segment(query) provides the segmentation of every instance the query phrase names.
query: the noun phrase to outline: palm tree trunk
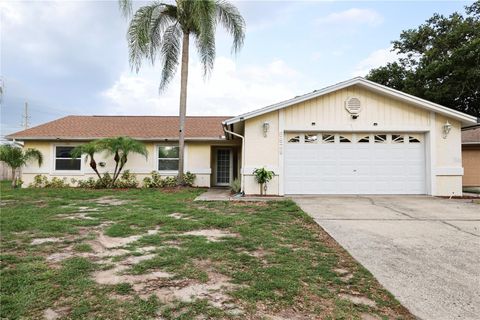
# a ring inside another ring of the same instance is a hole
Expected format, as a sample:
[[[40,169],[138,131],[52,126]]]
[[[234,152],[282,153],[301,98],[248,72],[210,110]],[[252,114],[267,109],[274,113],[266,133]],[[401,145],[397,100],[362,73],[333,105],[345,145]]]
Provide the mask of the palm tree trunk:
[[[184,31],[183,34],[182,52],[181,73],[181,89],[180,96],[179,119],[179,155],[178,178],[178,183],[183,185],[184,165],[184,150],[185,142],[184,144],[185,134],[186,108],[187,96],[188,69],[189,57],[189,32]]]
[[[15,188],[16,186],[16,168],[13,168],[12,166],[12,185],[11,183],[12,188]]]

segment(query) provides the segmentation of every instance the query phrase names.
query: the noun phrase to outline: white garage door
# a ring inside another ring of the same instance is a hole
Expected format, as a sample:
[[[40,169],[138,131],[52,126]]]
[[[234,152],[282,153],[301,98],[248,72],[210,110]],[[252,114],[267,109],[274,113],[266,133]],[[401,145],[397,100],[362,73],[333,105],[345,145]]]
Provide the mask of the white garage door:
[[[332,133],[320,134],[288,133],[285,138],[284,168],[285,172],[284,188],[285,194],[425,194],[425,146],[423,134],[355,133],[356,134]]]

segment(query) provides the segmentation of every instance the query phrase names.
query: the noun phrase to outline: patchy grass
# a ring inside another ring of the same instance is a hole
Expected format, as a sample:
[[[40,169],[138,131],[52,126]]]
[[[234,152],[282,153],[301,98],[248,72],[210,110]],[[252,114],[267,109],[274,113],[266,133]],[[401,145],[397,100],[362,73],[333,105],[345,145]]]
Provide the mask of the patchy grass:
[[[232,202],[193,202],[194,198],[201,193],[201,189],[181,189],[167,193],[155,190],[110,190],[28,189],[13,190],[3,182],[1,197],[1,302],[0,318],[41,318],[47,309],[53,310],[62,318],[140,319],[160,317],[167,319],[191,319],[196,317],[226,319],[246,318],[253,319],[313,319],[359,319],[366,314],[382,319],[414,319],[375,279],[369,272],[357,263],[310,218],[290,200],[264,203]],[[355,296],[367,300],[371,305],[351,302],[341,296]],[[104,198],[119,200],[111,204],[97,199]],[[58,242],[37,241],[46,238],[58,238]]]

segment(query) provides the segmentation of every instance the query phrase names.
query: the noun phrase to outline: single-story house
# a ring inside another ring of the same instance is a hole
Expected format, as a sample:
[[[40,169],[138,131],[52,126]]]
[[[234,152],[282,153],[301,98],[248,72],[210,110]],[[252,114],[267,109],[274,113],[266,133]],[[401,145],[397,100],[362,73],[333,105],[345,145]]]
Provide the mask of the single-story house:
[[[480,125],[476,125],[474,126],[470,126],[462,129],[462,160],[464,169],[463,184],[464,187],[480,187]]]
[[[268,185],[267,194],[275,195],[298,194],[403,194],[462,195],[462,175],[461,128],[478,123],[474,117],[358,77],[301,96],[234,117],[188,117],[186,127],[185,170],[197,174],[196,185],[205,187],[229,185],[234,178],[240,178],[245,194],[259,194],[259,187],[253,176],[254,168],[264,167],[275,172],[275,177]],[[10,135],[6,138],[24,141],[26,148],[34,147],[42,151],[46,161],[40,169],[33,164],[23,169],[22,178],[27,186],[36,174],[82,179],[94,175],[83,159],[70,160],[69,152],[73,146],[93,139],[116,136],[129,136],[143,141],[147,144],[150,155],[147,159],[134,154],[126,166],[141,179],[153,170],[167,176],[174,175],[178,166],[178,117],[70,116]],[[112,159],[98,158],[106,164],[102,170],[112,170]]]

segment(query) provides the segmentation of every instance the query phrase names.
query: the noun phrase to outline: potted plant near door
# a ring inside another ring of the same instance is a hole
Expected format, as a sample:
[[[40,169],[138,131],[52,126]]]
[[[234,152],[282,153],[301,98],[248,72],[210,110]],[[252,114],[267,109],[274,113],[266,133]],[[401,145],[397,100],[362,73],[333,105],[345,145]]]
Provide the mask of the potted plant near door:
[[[260,195],[264,196],[264,191],[266,195],[267,187],[267,183],[271,180],[272,180],[275,174],[273,171],[267,170],[267,169],[263,167],[264,168],[258,168],[253,171],[254,177],[255,175],[255,179],[260,185]]]

